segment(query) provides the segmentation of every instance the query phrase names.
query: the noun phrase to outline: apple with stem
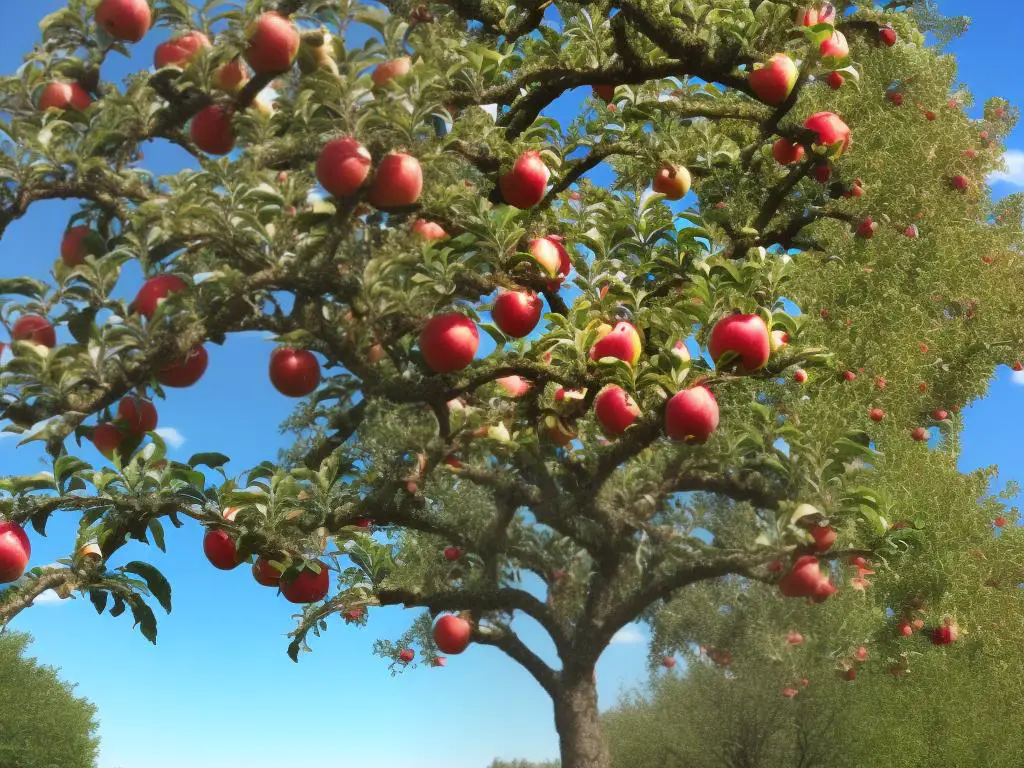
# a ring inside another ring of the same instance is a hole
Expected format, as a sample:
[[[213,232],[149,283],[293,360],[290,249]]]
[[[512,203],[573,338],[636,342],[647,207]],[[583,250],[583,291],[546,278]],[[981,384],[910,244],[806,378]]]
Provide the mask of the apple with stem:
[[[269,367],[269,377],[274,387],[283,394],[289,397],[304,397],[317,389],[321,380],[321,369],[317,358],[309,351],[285,346],[277,348],[271,353]]]
[[[257,75],[275,75],[289,70],[296,59],[300,45],[300,35],[295,25],[291,20],[276,12],[265,12],[252,22],[246,31],[246,45],[243,52],[246,61]]]

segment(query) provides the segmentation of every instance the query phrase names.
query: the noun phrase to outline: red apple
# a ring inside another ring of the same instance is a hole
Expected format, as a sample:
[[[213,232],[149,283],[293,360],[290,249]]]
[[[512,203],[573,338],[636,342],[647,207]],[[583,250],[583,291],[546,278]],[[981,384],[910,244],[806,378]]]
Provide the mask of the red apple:
[[[112,459],[115,452],[119,450],[125,437],[119,428],[113,424],[106,423],[99,425],[94,429],[90,438],[97,450],[107,459]]]
[[[898,107],[903,105],[904,100],[904,95],[901,91],[895,90],[890,90],[886,92],[886,97],[893,105]]]
[[[719,422],[719,410],[715,397],[708,388],[699,385],[678,392],[669,399],[665,412],[665,431],[669,438],[673,440],[694,443],[704,443],[717,427]]]
[[[655,174],[652,184],[653,192],[664,194],[668,200],[679,200],[686,196],[690,189],[692,180],[690,172],[684,166],[670,165],[663,165]]]
[[[182,360],[164,366],[157,372],[157,379],[163,386],[178,388],[186,388],[195,384],[204,374],[208,364],[208,354],[203,346],[197,346],[189,352],[187,356]]]
[[[87,256],[101,257],[105,250],[105,245],[99,234],[87,226],[79,225],[67,229],[62,239],[60,251],[62,260],[66,266],[73,267],[84,263]]]
[[[788,644],[793,645],[799,645],[803,643],[804,639],[801,633],[795,630],[791,630],[788,634],[787,639]]]
[[[844,76],[839,71],[833,71],[828,75],[827,82],[832,90],[839,90],[845,82]]]
[[[792,92],[799,76],[799,72],[795,64],[788,55],[781,53],[776,53],[762,66],[755,65],[755,69],[749,75],[748,82],[752,91],[763,102],[774,105],[783,103]],[[835,35],[841,35],[836,31]]]
[[[919,232],[918,227],[914,224],[910,224],[904,231],[904,235],[909,238],[914,239],[919,238]]]
[[[797,163],[804,158],[805,151],[802,145],[791,141],[783,137],[775,141],[772,146],[772,154],[774,158],[779,164],[785,165]]]
[[[215,567],[222,570],[230,570],[241,564],[238,558],[236,544],[225,530],[207,530],[203,542],[203,550],[210,563]]]
[[[941,409],[937,409],[931,413],[932,418],[939,421],[946,421],[949,417],[949,413],[946,411]]]
[[[543,310],[543,302],[535,293],[527,291],[502,291],[496,300],[492,313],[492,317],[495,323],[502,332],[514,338],[522,338],[530,334],[538,324]]]
[[[598,394],[594,402],[595,415],[606,435],[613,436],[622,434],[628,427],[634,423],[640,414],[640,410],[638,406],[624,389],[616,385],[609,385]]]
[[[38,108],[44,111],[51,108],[65,110],[69,108],[82,111],[88,108],[93,102],[91,95],[77,82],[63,82],[55,81],[47,84],[40,93],[38,104]]]
[[[299,604],[318,602],[326,596],[330,587],[330,573],[325,563],[318,560],[316,564],[319,568],[319,573],[306,566],[295,579],[288,583],[281,582],[281,592],[289,602]]]
[[[1,521],[0,526],[0,583],[9,583],[17,580],[23,575],[31,555],[31,546],[28,538],[21,526],[9,521]]]
[[[185,68],[200,50],[211,48],[210,39],[200,31],[191,31],[176,37],[157,46],[154,55],[154,64],[157,69],[168,67]]]
[[[453,546],[448,546],[443,551],[443,556],[446,561],[451,562],[458,561],[463,555],[462,551],[459,547]]]
[[[249,27],[246,31],[247,44],[244,53],[245,59],[256,74],[270,75],[284,72],[291,67],[298,53],[300,42],[300,38],[297,28],[291,20],[275,12],[267,12],[260,15]]]
[[[876,422],[881,422],[885,416],[885,412],[880,408],[872,408],[869,412],[869,418]]]
[[[320,184],[331,194],[337,197],[347,197],[352,195],[362,187],[370,171],[372,159],[367,149],[353,138],[347,137],[329,141],[322,149],[316,165],[316,176]]]
[[[841,374],[843,379],[848,382],[852,382],[856,379],[857,375],[854,371],[846,370]]]
[[[214,77],[214,85],[221,90],[230,93],[234,93],[238,91],[248,79],[248,74],[247,69],[240,58],[236,58],[227,63],[220,66],[216,71]]]
[[[959,633],[958,627],[954,624],[947,623],[929,632],[931,641],[934,645],[948,645],[954,643],[958,639]]]
[[[662,658],[662,663],[665,668],[670,669],[674,668],[676,665],[676,659],[670,656],[666,656]]]
[[[529,151],[522,154],[515,162],[511,170],[499,177],[498,184],[502,199],[511,206],[522,209],[528,209],[538,204],[544,197],[550,174],[538,151]]]
[[[567,275],[572,263],[567,268],[568,254],[560,240],[556,240],[553,235],[532,239],[529,244],[529,250],[534,259],[545,271],[550,277],[559,277],[563,272]]]
[[[929,432],[926,428],[922,427],[917,427],[912,431],[911,435],[913,440],[918,441],[924,441],[928,440],[930,436]]]
[[[708,344],[709,352],[716,366],[726,353],[732,353],[735,361],[729,365],[738,364],[741,370],[749,372],[759,369],[768,362],[771,352],[769,331],[763,319],[757,314],[736,314],[721,319],[712,328]]]
[[[399,655],[399,658],[402,663],[409,663],[413,660],[415,656],[415,652],[411,649],[406,648],[401,651]]]
[[[830,3],[825,3],[820,10],[812,9],[806,9],[797,13],[797,24],[804,26],[815,26],[819,24],[833,24],[835,20],[835,7]]]
[[[826,39],[820,44],[819,49],[822,58],[838,60],[845,58],[849,55],[849,48],[848,43],[844,35],[836,29],[830,37]]]
[[[783,595],[789,597],[811,597],[816,594],[820,581],[828,578],[821,573],[818,558],[812,554],[799,557],[791,567],[778,582],[778,587]]]
[[[993,520],[995,527],[1002,528],[1006,526],[1008,522],[1007,518],[1004,516],[998,516]]]
[[[130,308],[147,318],[151,318],[156,311],[160,301],[164,299],[170,294],[184,291],[187,287],[186,282],[176,275],[164,273],[153,277],[147,280],[139,291]]]
[[[961,174],[953,176],[950,180],[950,183],[953,189],[959,191],[966,191],[970,186],[970,181],[968,177]]]
[[[841,144],[838,151],[839,155],[849,147],[852,142],[850,129],[838,116],[830,112],[820,112],[812,115],[805,120],[804,127],[817,133],[817,144],[829,147],[836,144]]]
[[[141,436],[156,429],[158,422],[158,416],[156,408],[150,400],[130,396],[122,399],[119,404],[116,417],[124,424],[129,435]]]
[[[229,153],[234,149],[236,137],[232,122],[233,110],[228,107],[214,104],[204,108],[197,113],[191,121],[190,136],[199,149],[208,154],[215,155],[224,155]]]
[[[405,75],[410,71],[412,64],[411,58],[406,56],[390,60],[377,65],[374,69],[371,75],[371,79],[375,86],[380,87],[384,87],[395,77],[401,77]]]
[[[782,689],[782,695],[787,698],[793,698],[798,694],[798,690],[794,688],[790,687],[786,687]]]
[[[592,86],[593,94],[604,101],[609,102],[613,101],[616,88],[615,84],[601,84]]]
[[[809,531],[815,542],[816,551],[823,552],[831,548],[837,538],[837,532],[829,526],[816,525]]]
[[[400,208],[412,205],[419,199],[423,184],[422,170],[419,161],[413,156],[403,153],[394,153],[385,157],[380,163],[370,186],[367,198],[375,207],[383,209]]]
[[[52,324],[44,317],[29,314],[20,316],[11,329],[11,336],[13,341],[23,341],[30,342],[51,348],[55,347],[57,343],[55,330]]]
[[[907,620],[903,620],[899,626],[899,631],[902,636],[907,637],[911,636],[913,632],[911,625]]]
[[[431,318],[424,326],[419,337],[419,346],[427,365],[436,373],[450,373],[462,370],[470,364],[479,346],[479,332],[475,324],[468,317],[457,313],[445,313]]]
[[[878,225],[873,220],[870,216],[861,221],[857,228],[857,236],[858,236],[864,239],[871,239],[875,233]]]
[[[472,628],[469,622],[457,616],[451,615],[444,615],[437,620],[433,630],[433,636],[435,644],[442,652],[452,655],[460,654],[468,647],[471,638]]]
[[[806,383],[808,379],[808,374],[802,369],[798,369],[794,372],[793,377],[796,382],[802,384]]]
[[[897,33],[892,27],[887,25],[879,30],[879,36],[884,45],[891,47],[895,45],[897,41]]]
[[[95,11],[95,18],[96,24],[112,37],[118,40],[130,42],[138,42],[143,38],[150,28],[152,21],[152,14],[148,0],[101,0]]]
[[[855,681],[857,674],[856,669],[851,668],[846,670],[843,674],[844,679],[848,681]]]
[[[604,358],[610,357],[625,361],[631,366],[635,366],[639,360],[642,349],[641,339],[638,331],[630,322],[620,321],[605,335],[596,342],[591,349],[590,356],[591,360],[599,361]]]
[[[526,393],[531,388],[531,383],[522,377],[517,375],[502,377],[495,380],[511,397],[520,397]]]
[[[279,586],[281,573],[265,557],[259,556],[252,567],[252,573],[255,581],[262,586],[271,587],[275,587]]]
[[[414,222],[412,228],[413,234],[427,241],[433,241],[446,238],[448,234],[440,224],[417,218]]]
[[[273,351],[270,357],[269,374],[271,382],[278,391],[289,397],[303,397],[317,389],[321,380],[321,373],[319,361],[311,352],[287,347],[279,347]]]

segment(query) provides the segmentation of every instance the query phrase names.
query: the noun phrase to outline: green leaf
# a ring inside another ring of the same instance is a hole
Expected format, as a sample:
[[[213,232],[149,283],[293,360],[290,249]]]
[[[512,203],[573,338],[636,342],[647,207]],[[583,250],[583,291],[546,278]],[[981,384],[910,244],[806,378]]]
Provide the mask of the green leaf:
[[[151,608],[142,599],[132,600],[131,608],[135,623],[139,628],[144,637],[154,644],[156,644],[157,638],[157,625],[155,616]]]
[[[0,279],[0,294],[13,295],[20,295],[36,299],[40,299],[46,294],[48,287],[46,283],[41,281],[25,277],[11,278]]]
[[[145,581],[150,591],[167,613],[171,613],[171,587],[169,583],[159,570],[147,563],[139,561],[133,561],[118,569],[124,572],[137,574]]]
[[[89,590],[89,598],[98,614],[102,614],[106,607],[109,595],[106,591],[97,589]]]
[[[206,466],[212,469],[218,469],[230,461],[229,457],[223,454],[214,452],[207,452],[193,455],[187,462],[191,467]]]

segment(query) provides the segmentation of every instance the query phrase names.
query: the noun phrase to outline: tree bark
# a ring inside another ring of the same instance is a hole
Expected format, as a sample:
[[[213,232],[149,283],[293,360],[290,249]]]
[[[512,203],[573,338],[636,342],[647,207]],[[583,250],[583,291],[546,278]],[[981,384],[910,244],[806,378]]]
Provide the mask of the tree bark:
[[[596,685],[591,670],[579,677],[569,680],[563,679],[554,698],[555,720],[560,742],[561,768],[611,768],[610,754],[602,733],[598,709]]]

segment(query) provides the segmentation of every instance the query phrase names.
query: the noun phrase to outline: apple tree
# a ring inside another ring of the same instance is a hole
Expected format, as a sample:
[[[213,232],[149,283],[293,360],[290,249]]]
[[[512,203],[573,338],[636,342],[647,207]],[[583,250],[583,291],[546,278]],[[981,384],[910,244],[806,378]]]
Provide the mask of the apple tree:
[[[142,544],[163,545],[164,525],[202,525],[206,558],[224,571],[252,561],[253,579],[303,607],[288,651],[295,657],[332,624],[363,625],[378,605],[422,609],[405,636],[377,643],[396,670],[490,644],[521,665],[552,698],[563,768],[606,768],[610,758],[600,730],[593,668],[619,629],[696,584],[762,582],[790,598],[826,602],[838,589],[831,565],[844,557],[883,557],[894,574],[920,574],[919,550],[905,541],[920,498],[881,491],[890,444],[911,455],[928,454],[927,438],[955,443],[959,408],[982,393],[996,366],[1022,357],[1021,199],[991,203],[984,182],[1018,113],[997,99],[973,120],[952,59],[925,45],[922,28],[949,31],[926,2],[877,8],[771,0],[546,2],[356,3],[333,1],[73,0],[41,23],[42,38],[18,73],[0,80],[4,116],[0,234],[44,199],[80,199],[48,281],[20,278],[0,283],[12,354],[2,369],[4,427],[49,456],[51,472],[3,478],[0,617],[8,622],[45,590],[88,596],[99,612],[130,613],[146,637],[156,639],[155,603],[170,608],[170,584],[140,553]],[[280,344],[268,358],[269,378],[284,397],[305,398],[290,421],[300,440],[282,459],[227,476],[229,444],[175,461],[156,434],[156,398],[185,397],[232,333],[270,332]],[[42,536],[52,514],[77,514],[80,532],[59,567],[29,569],[27,526]],[[104,63],[148,35],[166,35],[153,63],[119,84],[103,80]],[[142,146],[167,141],[193,155],[194,164],[161,178],[147,172]],[[516,633],[524,616],[544,628],[559,659],[553,665]],[[130,302],[117,295],[121,271],[135,261],[147,280]],[[85,438],[111,461],[95,468],[76,454]],[[936,512],[935,527],[962,525],[954,512]],[[693,494],[718,500],[698,516]]]

